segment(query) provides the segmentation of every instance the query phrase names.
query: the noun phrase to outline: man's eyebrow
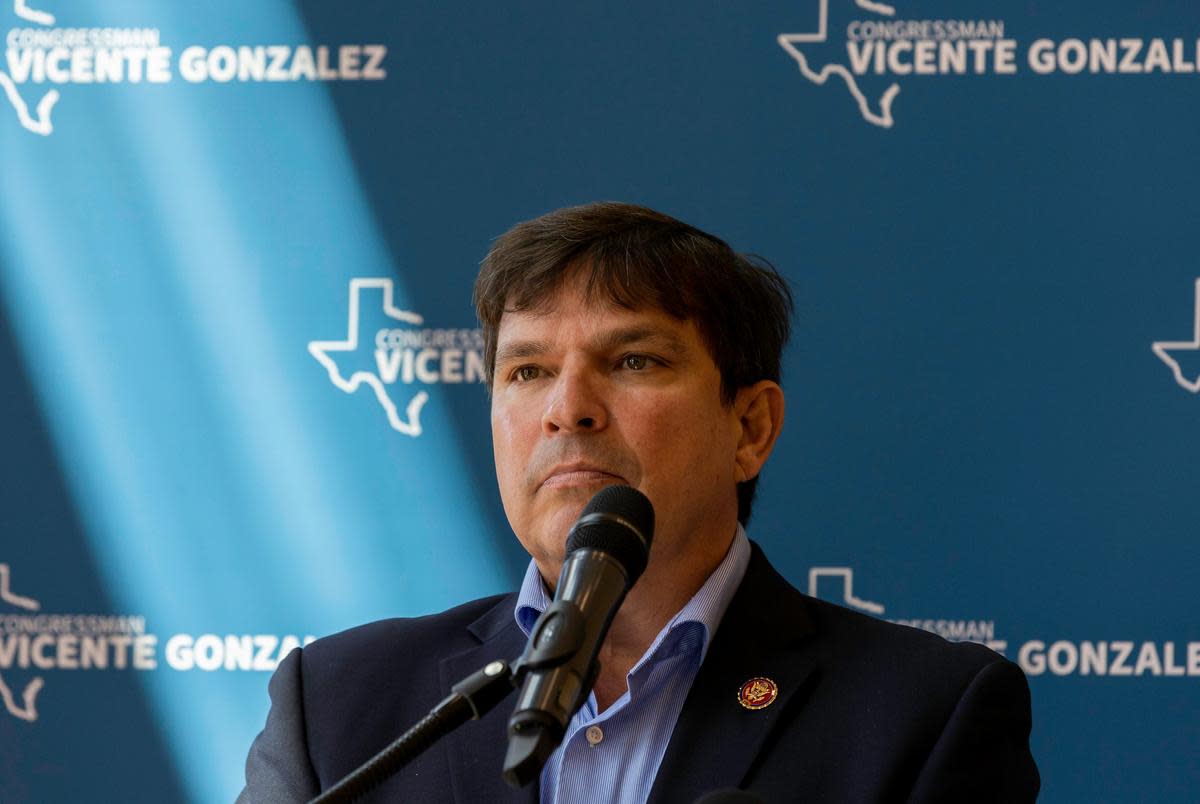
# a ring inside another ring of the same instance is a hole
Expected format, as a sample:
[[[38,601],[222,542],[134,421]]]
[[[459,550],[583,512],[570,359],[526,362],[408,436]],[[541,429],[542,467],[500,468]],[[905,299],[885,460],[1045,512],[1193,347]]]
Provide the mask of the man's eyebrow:
[[[510,361],[536,357],[548,352],[551,348],[549,342],[538,340],[524,340],[510,343],[498,348],[494,359],[495,365],[500,365]]]
[[[677,355],[687,354],[688,348],[684,341],[672,333],[660,328],[641,326],[634,326],[613,330],[603,333],[594,346],[600,351],[610,351],[632,344],[642,344]]]

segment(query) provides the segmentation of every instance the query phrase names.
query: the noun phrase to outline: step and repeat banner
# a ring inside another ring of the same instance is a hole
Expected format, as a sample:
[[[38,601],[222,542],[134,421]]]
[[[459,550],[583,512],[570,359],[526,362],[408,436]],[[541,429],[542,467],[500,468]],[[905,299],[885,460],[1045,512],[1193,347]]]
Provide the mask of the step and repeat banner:
[[[763,481],[750,533],[795,585],[815,595],[953,639],[983,642],[1017,662],[1029,676],[1044,801],[1194,801],[1200,781],[1200,494],[1196,482],[1200,442],[1200,7],[1196,3],[802,0],[670,3],[211,2],[3,0],[0,194],[0,801],[230,801],[240,788],[246,750],[265,720],[269,672],[294,646],[367,620],[427,613],[515,587],[526,564],[497,498],[472,281],[491,240],[516,222],[562,206],[609,198],[643,204],[687,220],[773,262],[798,299],[795,333],[786,358],[787,426]]]

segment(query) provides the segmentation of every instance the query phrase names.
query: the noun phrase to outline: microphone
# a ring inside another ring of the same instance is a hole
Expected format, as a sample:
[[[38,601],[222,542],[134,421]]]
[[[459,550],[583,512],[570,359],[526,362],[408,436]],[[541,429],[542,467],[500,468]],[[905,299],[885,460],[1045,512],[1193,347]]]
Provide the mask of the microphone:
[[[509,723],[509,739],[503,774],[512,787],[522,787],[537,777],[548,758],[560,743],[570,719],[585,702],[600,669],[596,657],[612,621],[625,596],[647,566],[654,523],[653,507],[647,497],[627,485],[602,488],[589,502],[570,531],[566,544],[566,555],[553,601],[535,623],[525,650],[512,669],[517,677],[526,676]]]

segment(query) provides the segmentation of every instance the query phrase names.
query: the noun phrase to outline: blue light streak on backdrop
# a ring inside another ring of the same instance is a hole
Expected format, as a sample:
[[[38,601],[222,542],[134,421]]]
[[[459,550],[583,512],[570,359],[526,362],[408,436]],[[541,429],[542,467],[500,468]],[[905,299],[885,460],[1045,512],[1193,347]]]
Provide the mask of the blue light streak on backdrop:
[[[428,612],[509,584],[503,562],[478,561],[461,567],[443,559],[479,551],[478,536],[489,528],[471,507],[427,503],[461,497],[461,449],[436,399],[425,410],[429,433],[400,453],[372,448],[394,434],[361,392],[351,400],[320,381],[324,372],[306,351],[308,339],[342,337],[346,327],[345,292],[351,277],[397,274],[365,208],[325,88],[303,82],[274,93],[254,85],[67,88],[56,119],[60,131],[45,140],[6,130],[6,166],[0,181],[6,222],[4,297],[105,581],[120,612],[145,613],[154,633],[328,633],[371,618]],[[247,675],[230,695],[204,694],[209,678],[165,670],[144,676],[177,764],[196,801],[228,800],[237,789],[244,752],[266,713],[261,674]],[[162,29],[165,41],[221,42],[231,37],[228,21],[205,6],[143,4],[127,7]],[[308,41],[294,9],[281,2],[237,9],[237,41]],[[121,20],[96,3],[73,19]],[[64,189],[91,197],[87,203],[64,203]],[[410,307],[401,284],[396,304]],[[331,432],[329,416],[348,425]]]

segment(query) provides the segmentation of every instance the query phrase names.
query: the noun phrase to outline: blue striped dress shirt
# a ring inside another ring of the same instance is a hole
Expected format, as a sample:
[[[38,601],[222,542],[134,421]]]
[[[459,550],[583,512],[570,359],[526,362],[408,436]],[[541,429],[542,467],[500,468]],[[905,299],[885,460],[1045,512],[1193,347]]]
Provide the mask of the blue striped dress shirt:
[[[750,546],[741,525],[724,559],[686,605],[664,626],[643,656],[627,674],[627,691],[602,713],[598,713],[594,692],[568,725],[563,743],[550,757],[540,777],[542,804],[575,804],[600,801],[639,804],[647,800],[680,711],[710,643],[749,562]],[[531,561],[519,594],[515,612],[516,623],[528,636],[537,618],[551,602],[535,563]]]

